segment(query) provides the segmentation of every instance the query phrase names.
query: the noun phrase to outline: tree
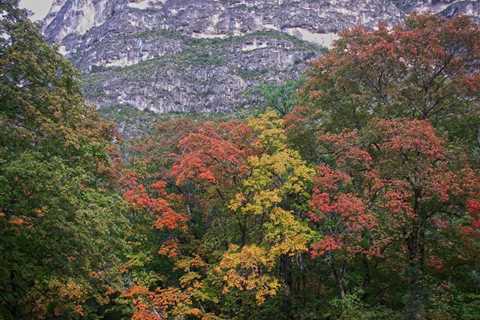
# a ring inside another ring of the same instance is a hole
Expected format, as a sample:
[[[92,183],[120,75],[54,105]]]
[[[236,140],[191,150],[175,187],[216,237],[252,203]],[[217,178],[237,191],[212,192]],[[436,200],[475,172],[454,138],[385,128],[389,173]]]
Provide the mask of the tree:
[[[303,95],[307,102],[298,109],[298,114],[309,119],[321,118],[321,127],[339,133],[345,128],[359,129],[366,125],[372,117],[428,119],[437,129],[448,133],[450,139],[459,139],[471,144],[476,143],[479,122],[480,72],[478,68],[480,57],[480,27],[467,17],[456,17],[450,20],[434,15],[413,15],[406,17],[404,22],[391,28],[381,23],[373,32],[362,27],[353,28],[344,32],[331,50],[314,63],[303,90]]]
[[[101,156],[112,135],[112,126],[100,120],[98,114],[90,107],[86,105],[81,94],[77,72],[71,64],[45,42],[36,27],[26,18],[26,14],[15,6],[17,1],[9,1],[3,4],[7,19],[2,19],[0,23],[3,35],[0,47],[0,100],[3,106],[0,113],[2,146],[9,144],[11,149],[2,151],[2,156],[6,157],[16,151],[33,149],[67,157],[80,161],[90,161]]]
[[[424,120],[389,120],[375,119],[361,131],[347,130],[339,134],[325,134],[320,136],[320,142],[325,149],[324,158],[327,164],[319,166],[311,205],[314,210],[309,219],[327,235],[319,242],[312,245],[312,257],[326,257],[332,265],[332,269],[341,297],[346,295],[345,267],[338,267],[338,258],[345,260],[354,255],[364,255],[367,264],[371,257],[393,259],[406,262],[402,269],[408,284],[408,300],[406,304],[406,319],[426,319],[426,310],[429,304],[428,298],[427,267],[431,261],[437,259],[432,253],[439,245],[445,228],[463,229],[463,222],[472,206],[479,195],[478,176],[468,163],[467,157],[458,150],[451,150],[445,140],[440,137],[430,123]],[[364,274],[364,280],[369,281],[369,274]]]
[[[227,301],[241,301],[243,311],[249,314],[246,308],[264,304],[268,298],[274,296],[285,286],[291,286],[292,262],[306,253],[309,241],[314,235],[303,220],[313,172],[301,159],[298,153],[288,148],[282,122],[274,112],[270,111],[245,123],[232,121],[215,124],[207,122],[178,139],[178,148],[168,176],[175,178],[166,182],[157,182],[146,186],[138,183],[138,177],[126,178],[131,184],[124,195],[125,199],[134,206],[146,209],[152,213],[161,211],[160,219],[154,225],[162,234],[160,253],[173,261],[175,270],[183,270],[180,276],[168,286],[148,290],[150,296],[155,298],[143,298],[143,307],[137,307],[135,314],[149,315],[145,308],[155,311],[160,316],[186,314],[200,318],[223,313],[234,317]],[[163,301],[170,292],[170,288],[180,289],[177,293],[184,295],[185,299],[174,303],[167,310],[155,303],[157,298]],[[173,211],[173,207],[182,208],[183,214],[171,214],[172,228],[165,227],[164,211]],[[218,306],[220,300],[226,304]]]
[[[91,319],[102,313],[106,305],[111,303],[109,291],[121,288],[123,279],[122,265],[130,246],[125,240],[129,235],[129,225],[126,215],[126,207],[121,198],[112,191],[109,159],[113,131],[111,125],[100,120],[95,111],[86,105],[81,95],[76,71],[56,50],[45,43],[37,29],[27,18],[26,13],[18,8],[17,1],[8,0],[0,4],[0,96],[0,248],[1,261],[0,270],[0,318],[5,319],[41,319],[55,317],[66,319]]]
[[[212,316],[209,312],[198,309],[202,305],[209,304],[216,298],[204,292],[211,286],[207,286],[209,269],[213,267],[200,261],[215,259],[225,248],[225,237],[235,237],[236,230],[232,226],[233,222],[227,220],[226,203],[247,172],[246,160],[256,149],[251,143],[252,131],[247,125],[239,121],[207,122],[201,124],[181,126],[183,131],[162,130],[185,120],[175,121],[162,124],[160,140],[152,139],[146,159],[135,159],[136,167],[141,169],[139,173],[127,174],[123,179],[125,188],[124,198],[135,207],[155,216],[154,226],[161,244],[158,252],[162,258],[171,261],[171,265],[161,271],[165,278],[172,280],[153,283],[140,283],[149,293],[143,296],[143,305],[136,304],[134,317],[164,317],[168,315],[187,315],[206,318]],[[168,300],[172,292],[177,292],[184,300],[176,300],[166,309],[156,302]],[[173,134],[172,139],[163,140],[163,137],[169,137]],[[145,160],[145,165],[137,165]]]
[[[231,247],[221,259],[217,270],[224,280],[224,292],[230,292],[231,287],[237,290],[239,296],[243,292],[252,292],[258,304],[263,304],[267,296],[273,296],[281,290],[291,290],[293,280],[292,263],[302,259],[302,254],[306,252],[310,241],[315,235],[303,221],[304,203],[309,197],[309,191],[313,170],[304,163],[297,152],[288,148],[282,120],[272,111],[268,111],[262,115],[247,122],[258,138],[256,144],[261,151],[260,155],[251,156],[247,161],[248,175],[242,182],[239,189],[230,202],[229,207],[239,221],[240,241],[237,246]],[[250,297],[246,296],[241,303],[248,305]],[[280,277],[281,281],[275,277],[276,272]]]
[[[231,189],[244,176],[247,169],[245,164],[248,157],[256,152],[250,144],[252,139],[252,132],[250,128],[244,124],[240,122],[231,121],[217,124],[208,122],[199,127],[195,132],[190,133],[182,138],[179,142],[180,156],[172,168],[172,174],[176,179],[177,185],[183,185],[187,181],[194,181],[198,183],[204,183],[218,186],[217,191],[225,200],[225,198],[221,193],[225,190]]]

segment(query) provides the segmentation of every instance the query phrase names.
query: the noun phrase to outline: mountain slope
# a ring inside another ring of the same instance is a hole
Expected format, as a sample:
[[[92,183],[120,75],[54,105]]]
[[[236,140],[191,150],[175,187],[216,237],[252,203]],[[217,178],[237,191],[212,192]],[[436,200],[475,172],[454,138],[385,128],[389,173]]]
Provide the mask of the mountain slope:
[[[59,44],[61,50],[85,75],[85,93],[88,100],[100,107],[127,105],[143,110],[147,109],[158,112],[228,111],[238,107],[254,106],[258,98],[253,92],[258,85],[265,82],[280,82],[297,77],[305,68],[309,60],[321,53],[323,47],[328,47],[335,38],[335,34],[345,28],[358,24],[372,27],[382,20],[391,23],[398,22],[407,12],[430,10],[447,16],[464,13],[479,17],[480,5],[477,1],[339,0],[98,0],[55,0],[51,10],[45,21],[43,31],[48,40]]]

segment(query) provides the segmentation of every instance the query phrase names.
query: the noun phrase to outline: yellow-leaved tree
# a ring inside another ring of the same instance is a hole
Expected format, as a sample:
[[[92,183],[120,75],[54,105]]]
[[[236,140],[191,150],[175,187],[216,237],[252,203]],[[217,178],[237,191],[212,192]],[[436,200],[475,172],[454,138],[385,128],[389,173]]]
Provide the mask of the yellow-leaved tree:
[[[282,119],[273,111],[268,111],[262,115],[251,119],[247,122],[257,135],[257,147],[263,151],[260,155],[251,156],[248,160],[249,176],[243,180],[240,190],[230,202],[229,208],[242,222],[241,245],[232,245],[224,255],[215,272],[223,277],[224,293],[249,292],[254,296],[257,304],[263,304],[267,297],[277,294],[282,287],[288,288],[291,278],[288,265],[299,260],[308,249],[308,244],[316,235],[303,220],[304,206],[308,201],[314,171],[301,158],[298,152],[288,147]]]

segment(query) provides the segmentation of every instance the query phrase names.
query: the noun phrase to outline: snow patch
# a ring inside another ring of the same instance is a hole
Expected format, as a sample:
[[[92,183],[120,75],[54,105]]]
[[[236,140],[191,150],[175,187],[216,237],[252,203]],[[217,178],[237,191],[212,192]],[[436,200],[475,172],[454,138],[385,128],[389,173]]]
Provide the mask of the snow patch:
[[[4,32],[2,33],[0,33],[0,39],[3,39],[7,44],[7,46],[10,46],[11,44],[11,37],[8,33]]]
[[[192,38],[199,39],[223,39],[227,37],[227,35],[223,34],[204,33],[192,33]]]
[[[134,1],[130,0],[129,4],[128,2],[128,7],[137,9],[141,10],[145,10],[151,8],[155,8],[159,6],[159,4],[163,6],[167,0],[140,0]]]
[[[46,18],[44,24],[44,30],[46,30],[51,23],[55,23],[56,19],[60,19],[62,20],[57,22],[61,25],[58,32],[55,36],[55,41],[60,42],[68,35],[74,33],[82,35],[89,31],[92,28],[103,24],[107,18],[105,11],[108,0],[100,0],[96,1],[86,0],[73,0],[69,1],[61,0],[57,0],[52,6],[49,14]],[[57,16],[62,12],[61,8],[68,5],[68,9],[62,16]]]
[[[63,0],[55,0],[51,5],[50,9],[47,15],[44,19],[44,24],[45,28],[47,26],[55,19],[56,15],[61,9],[65,3],[65,1]]]
[[[65,56],[69,53],[65,46],[59,46],[58,51],[58,52],[64,56]]]
[[[239,1],[233,4],[233,5],[238,7],[241,6],[245,6],[251,8],[255,8],[257,5],[256,1],[248,0],[242,0],[244,1]],[[276,5],[281,5],[283,2],[283,0],[279,0],[277,1],[281,2]]]
[[[153,58],[155,56],[151,56],[148,52],[144,52],[141,56],[139,56],[131,57],[133,56],[116,57],[113,59],[105,61],[102,61],[101,64],[97,64],[97,66],[112,67],[124,67],[134,65],[148,60]]]
[[[211,16],[210,21],[210,25],[208,27],[207,31],[213,33],[215,33],[217,30],[217,25],[220,21],[220,14],[215,14]]]
[[[81,8],[84,10],[81,10],[82,14],[81,18],[80,18],[76,27],[75,30],[78,34],[82,35],[84,34],[95,25],[95,20],[96,12],[95,7],[92,2],[87,2],[87,3],[84,8]]]
[[[346,8],[338,7],[340,8],[335,8],[334,11],[337,12],[337,13],[345,16],[354,15],[354,12],[353,14],[352,10]]]
[[[49,11],[49,14],[53,14],[58,12],[62,8],[66,1],[64,0],[55,0],[51,5],[51,7]]]
[[[289,34],[298,38],[302,40],[314,43],[320,45],[324,47],[330,48],[333,46],[333,42],[340,37],[335,33],[314,33],[307,29],[301,28],[288,28],[284,31]]]
[[[212,16],[211,19],[212,25],[217,25],[220,20],[220,14],[216,14]]]
[[[267,30],[274,30],[278,31],[280,29],[273,24],[263,24],[263,28]]]
[[[134,60],[130,60],[126,57],[122,57],[122,58],[115,60],[110,61],[104,64],[104,66],[109,67],[123,67],[133,65],[138,63],[139,61],[135,59]]]

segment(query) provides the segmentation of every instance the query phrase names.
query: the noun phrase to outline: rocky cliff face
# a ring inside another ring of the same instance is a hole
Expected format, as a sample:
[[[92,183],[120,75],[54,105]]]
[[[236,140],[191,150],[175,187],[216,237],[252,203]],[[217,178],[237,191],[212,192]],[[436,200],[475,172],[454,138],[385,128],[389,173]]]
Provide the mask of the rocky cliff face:
[[[55,0],[50,12],[44,22],[43,32],[49,41],[57,43],[61,51],[85,74],[85,93],[88,99],[99,107],[124,105],[159,112],[228,111],[238,107],[247,107],[258,103],[254,88],[265,82],[280,82],[297,77],[305,68],[308,61],[321,53],[322,49],[330,45],[340,30],[358,24],[363,24],[372,27],[382,20],[393,23],[412,11],[429,11],[448,16],[463,13],[480,18],[480,1],[428,0],[424,1],[404,0],[148,0]]]

